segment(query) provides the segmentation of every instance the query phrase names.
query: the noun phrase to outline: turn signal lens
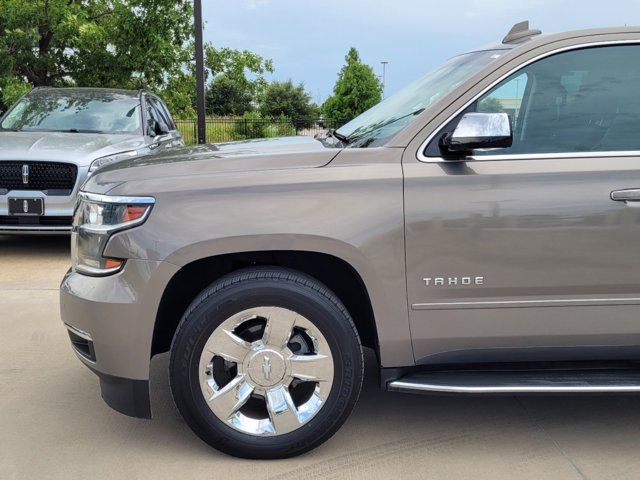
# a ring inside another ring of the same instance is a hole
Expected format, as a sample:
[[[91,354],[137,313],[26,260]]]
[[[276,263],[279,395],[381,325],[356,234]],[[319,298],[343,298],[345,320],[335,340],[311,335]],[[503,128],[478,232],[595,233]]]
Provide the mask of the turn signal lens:
[[[107,258],[104,262],[104,268],[108,270],[118,269],[123,265],[123,261],[122,260]]]
[[[147,211],[148,207],[146,206],[134,206],[128,205],[126,211],[123,215],[123,222],[129,222],[141,219]]]

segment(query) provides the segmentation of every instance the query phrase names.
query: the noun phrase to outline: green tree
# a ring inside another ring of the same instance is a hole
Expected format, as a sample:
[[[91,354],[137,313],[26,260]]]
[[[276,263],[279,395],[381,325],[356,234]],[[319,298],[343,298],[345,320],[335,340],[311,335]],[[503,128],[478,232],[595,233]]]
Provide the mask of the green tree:
[[[479,102],[478,108],[478,112],[492,113],[496,113],[503,112],[504,108],[501,102],[498,98],[494,97],[487,97]]]
[[[196,117],[195,102],[196,82],[194,74],[188,70],[179,72],[169,77],[164,88],[158,92],[175,118],[190,119]]]
[[[260,113],[265,117],[286,117],[293,120],[311,119],[317,116],[317,108],[311,101],[311,96],[305,89],[303,84],[294,85],[291,80],[283,82],[273,82],[267,85],[260,100]]]
[[[206,109],[208,113],[219,116],[241,116],[246,112],[253,111],[254,90],[250,82],[238,81],[226,74],[221,74],[214,78],[213,82],[209,84],[206,94]]]
[[[218,49],[209,44],[205,48],[205,65],[207,69],[207,75],[211,80],[208,85],[207,92],[207,112],[216,115],[242,115],[246,112],[253,110],[258,97],[266,86],[264,75],[273,72],[273,66],[272,61],[250,51],[225,48]]]
[[[0,0],[0,112],[33,86],[88,86],[150,89],[160,93],[175,116],[190,117],[195,115],[195,77],[192,12],[192,0]],[[250,52],[225,48],[217,49],[208,43],[205,54],[208,79],[213,80],[220,74],[225,74],[244,89],[250,89],[254,98],[265,83],[261,75],[273,70],[272,62]],[[247,72],[254,76],[248,79]]]
[[[272,60],[263,58],[262,56],[246,50],[239,50],[227,48],[215,48],[210,44],[205,45],[205,65],[211,78],[215,78],[218,74],[224,74],[237,81],[250,81],[257,84],[265,82],[263,78],[264,74],[273,72],[273,64]],[[248,80],[247,73],[252,73],[254,77],[252,80]]]
[[[85,86],[162,89],[172,77],[179,74],[184,65],[193,55],[187,44],[192,36],[192,2],[187,0],[44,0],[0,0],[0,108],[5,107],[31,86]]]
[[[355,48],[351,48],[345,58],[346,64],[341,70],[333,90],[333,95],[328,98],[323,105],[322,110],[325,117],[344,124],[380,102],[382,94],[382,86],[371,66],[362,63],[359,54]]]
[[[265,86],[264,74],[273,72],[273,62],[249,51],[224,48],[217,49],[210,44],[205,44],[205,75],[207,83],[206,100],[208,113],[219,115],[225,115],[229,114],[240,115],[244,112],[239,106],[238,99],[246,95],[250,95],[250,107],[248,111],[252,109],[257,97]],[[196,89],[195,70],[195,61],[191,59],[184,65],[182,70],[169,78],[164,89],[160,92],[167,105],[175,116],[183,118],[195,118]],[[232,94],[232,98],[225,98],[225,94]],[[194,46],[190,45],[189,50],[193,52]],[[222,91],[216,92],[219,87]]]

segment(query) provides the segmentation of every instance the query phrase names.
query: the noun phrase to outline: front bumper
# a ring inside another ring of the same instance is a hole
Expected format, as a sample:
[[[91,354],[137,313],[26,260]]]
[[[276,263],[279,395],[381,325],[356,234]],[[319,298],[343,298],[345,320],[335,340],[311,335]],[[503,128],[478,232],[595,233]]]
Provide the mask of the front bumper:
[[[128,415],[145,418],[151,417],[148,387],[152,343],[157,311],[165,287],[179,267],[164,262],[137,260],[128,260],[123,270],[117,274],[105,277],[90,277],[71,271],[66,274],[60,287],[60,304],[62,321],[71,333],[72,347],[80,361],[100,377],[102,396],[106,403],[116,410]]]
[[[0,196],[0,234],[70,234],[76,197],[76,190],[70,195],[47,195],[41,191],[28,191],[12,191]],[[43,198],[45,211],[43,216],[10,216],[8,212],[8,198]]]

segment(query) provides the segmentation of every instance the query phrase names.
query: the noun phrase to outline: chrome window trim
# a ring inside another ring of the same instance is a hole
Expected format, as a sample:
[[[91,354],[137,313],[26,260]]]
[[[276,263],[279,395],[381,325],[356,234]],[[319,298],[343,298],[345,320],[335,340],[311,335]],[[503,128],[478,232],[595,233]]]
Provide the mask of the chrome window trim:
[[[567,159],[590,158],[611,158],[640,157],[640,150],[636,151],[610,151],[588,152],[543,153],[535,154],[516,154],[494,155],[479,155],[469,156],[463,159],[458,159],[448,160],[441,157],[424,157],[429,160],[419,160],[423,163],[454,163],[470,161],[480,162],[485,161],[506,161],[529,160]]]
[[[533,154],[516,154],[472,156],[458,160],[447,160],[441,157],[428,157],[424,153],[429,144],[442,130],[447,124],[486,93],[510,76],[531,64],[543,59],[563,52],[593,47],[640,44],[640,40],[614,40],[599,42],[591,42],[558,48],[538,55],[527,61],[520,64],[497,79],[457,110],[438,126],[421,144],[417,153],[417,159],[423,163],[451,163],[469,161],[523,160],[559,158],[603,157],[618,156],[622,157],[631,156],[640,156],[640,151],[593,152],[574,152]]]

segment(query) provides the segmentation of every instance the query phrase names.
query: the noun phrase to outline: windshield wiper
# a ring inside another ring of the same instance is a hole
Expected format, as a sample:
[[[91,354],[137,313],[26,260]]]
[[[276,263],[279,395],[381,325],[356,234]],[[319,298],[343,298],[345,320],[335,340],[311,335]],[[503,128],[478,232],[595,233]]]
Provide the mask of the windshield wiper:
[[[406,114],[389,120],[381,123],[372,125],[367,129],[359,133],[353,132],[356,133],[351,135],[346,139],[351,143],[362,138],[366,138],[373,133],[378,131],[388,126],[406,118],[418,115],[423,112],[426,108],[421,108]]]
[[[33,128],[29,128],[25,129],[21,128],[19,129],[9,129],[12,131],[28,132],[47,133],[83,133],[102,134],[107,132],[101,130],[79,129],[72,128],[70,129],[53,129]]]
[[[341,148],[349,143],[349,139],[345,136],[341,134],[337,134],[334,130],[329,130],[324,134],[319,133],[314,136],[314,138],[321,142],[324,146],[334,148]],[[328,140],[330,139],[336,139],[334,140]]]
[[[97,134],[105,132],[98,130],[89,130],[79,129],[71,128],[73,129],[59,130],[59,132],[66,133],[95,133]]]
[[[342,142],[347,146],[350,141],[350,139],[346,136],[339,133],[335,130],[331,131],[330,130],[329,134]]]

